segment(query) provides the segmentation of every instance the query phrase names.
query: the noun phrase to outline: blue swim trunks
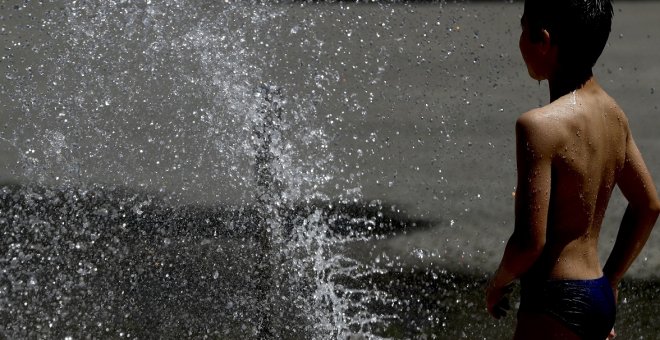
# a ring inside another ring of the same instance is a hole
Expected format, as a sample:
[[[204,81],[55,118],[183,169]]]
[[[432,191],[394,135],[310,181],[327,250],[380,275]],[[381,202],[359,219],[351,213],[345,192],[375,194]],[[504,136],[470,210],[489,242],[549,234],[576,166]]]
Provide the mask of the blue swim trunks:
[[[560,280],[538,281],[528,279],[521,282],[521,295],[520,312],[542,313],[553,316],[582,338],[587,340],[596,339],[601,340],[606,339],[614,324],[616,313],[615,299],[609,281],[604,277],[592,280]]]

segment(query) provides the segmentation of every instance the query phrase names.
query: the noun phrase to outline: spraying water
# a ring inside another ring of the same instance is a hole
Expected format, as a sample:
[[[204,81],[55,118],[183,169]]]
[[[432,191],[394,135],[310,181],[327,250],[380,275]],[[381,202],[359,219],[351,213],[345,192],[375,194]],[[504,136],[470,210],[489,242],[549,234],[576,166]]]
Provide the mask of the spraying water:
[[[419,338],[508,338],[513,320],[495,323],[482,308],[482,284],[496,262],[512,226],[511,191],[516,179],[510,128],[518,113],[546,100],[544,92],[528,84],[516,49],[520,3],[380,3],[243,1],[115,0],[60,2],[7,2],[0,4],[0,181],[0,334],[8,338]],[[653,323],[630,311],[657,290],[657,284],[649,280],[621,306],[622,334],[654,335],[638,325]],[[654,273],[654,261],[645,261],[636,273]],[[642,305],[652,317],[657,312],[652,304]],[[512,100],[512,92],[525,100]],[[637,102],[653,101],[648,95]]]
[[[372,319],[366,311],[367,302],[384,300],[382,291],[352,288],[339,282],[341,278],[355,278],[372,270],[341,252],[343,243],[368,238],[355,231],[366,225],[387,224],[375,204],[367,215],[350,216],[349,202],[359,207],[357,190],[350,201],[331,202],[321,189],[338,170],[328,165],[333,156],[327,149],[329,138],[315,117],[314,93],[287,98],[283,88],[264,84],[263,68],[267,67],[255,47],[267,41],[270,21],[282,12],[265,4],[204,3],[200,9],[179,1],[160,2],[93,1],[46,9],[41,25],[49,32],[46,41],[31,52],[46,57],[28,69],[29,78],[7,76],[16,82],[12,94],[25,114],[7,141],[18,150],[19,178],[30,178],[29,184],[4,187],[2,192],[3,258],[2,289],[2,322],[8,337],[194,337],[333,338],[354,334],[371,334],[371,323],[385,318]],[[187,196],[185,192],[201,193],[209,182],[222,183],[200,200]],[[323,73],[314,73],[315,82],[329,81]],[[210,201],[219,202],[211,206],[193,203]]]

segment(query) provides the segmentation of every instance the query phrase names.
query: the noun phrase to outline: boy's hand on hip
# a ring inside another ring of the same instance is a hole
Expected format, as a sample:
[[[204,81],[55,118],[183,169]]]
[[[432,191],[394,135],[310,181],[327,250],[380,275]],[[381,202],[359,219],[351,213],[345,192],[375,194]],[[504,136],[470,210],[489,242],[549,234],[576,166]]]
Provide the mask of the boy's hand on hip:
[[[512,285],[501,287],[495,287],[490,281],[486,289],[486,302],[488,311],[494,318],[499,319],[504,316],[510,309],[510,305],[508,295],[512,292],[513,288]]]

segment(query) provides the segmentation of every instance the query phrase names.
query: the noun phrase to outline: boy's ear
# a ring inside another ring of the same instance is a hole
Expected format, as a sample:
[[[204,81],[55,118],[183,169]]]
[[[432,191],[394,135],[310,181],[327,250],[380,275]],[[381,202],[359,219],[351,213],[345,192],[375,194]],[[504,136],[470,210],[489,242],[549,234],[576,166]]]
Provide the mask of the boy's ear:
[[[544,54],[545,54],[549,53],[552,48],[551,37],[549,32],[545,29],[544,28],[541,32],[541,40],[539,46],[540,52]]]

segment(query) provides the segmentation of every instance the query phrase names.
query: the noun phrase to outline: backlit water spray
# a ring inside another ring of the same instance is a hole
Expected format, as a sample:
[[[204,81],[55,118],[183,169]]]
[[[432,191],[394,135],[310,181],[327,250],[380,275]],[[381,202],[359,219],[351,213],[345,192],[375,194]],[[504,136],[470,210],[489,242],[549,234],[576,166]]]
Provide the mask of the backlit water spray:
[[[342,251],[344,243],[365,241],[392,225],[379,203],[361,204],[359,189],[332,201],[321,189],[341,170],[332,165],[331,141],[318,118],[315,104],[322,99],[317,92],[288,94],[286,88],[263,79],[267,65],[261,58],[270,33],[272,19],[282,15],[281,10],[261,3],[201,3],[199,9],[181,1],[120,1],[77,1],[62,6],[44,5],[41,24],[44,34],[25,55],[8,70],[16,107],[21,109],[16,130],[2,138],[18,151],[16,178],[27,179],[26,184],[5,186],[1,191],[2,267],[0,274],[0,321],[8,338],[152,337],[185,338],[336,338],[358,333],[371,338],[375,327],[382,330],[394,316],[384,312],[374,314],[367,309],[376,304],[396,304],[396,298],[358,281],[384,271],[347,255]],[[318,84],[337,81],[332,71],[314,70],[308,81]],[[214,193],[203,189],[214,181]]]
[[[529,79],[518,50],[522,2],[362,1],[60,0],[42,1],[0,0],[0,338],[24,338],[319,339],[369,338],[510,339],[516,316],[494,321],[483,307],[483,285],[497,265],[514,223],[512,191],[516,181],[514,123],[520,113],[547,102],[547,92]],[[660,46],[659,36],[646,32],[657,23],[657,2],[620,2],[610,41],[596,71],[621,104],[638,113],[631,122],[644,155],[657,154],[654,104],[655,58],[648,46]],[[658,242],[652,239],[624,282],[617,323],[622,337],[656,337]],[[625,207],[615,196],[605,220],[602,251],[608,252]],[[657,169],[657,162],[649,156],[649,169]]]

